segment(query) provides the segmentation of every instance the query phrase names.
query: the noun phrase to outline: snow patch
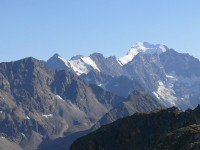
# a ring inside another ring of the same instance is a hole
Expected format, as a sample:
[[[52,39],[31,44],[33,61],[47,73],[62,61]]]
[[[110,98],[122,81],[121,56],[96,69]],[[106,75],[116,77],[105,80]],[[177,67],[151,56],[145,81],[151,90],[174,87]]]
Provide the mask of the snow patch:
[[[167,75],[166,73],[166,77],[170,80],[173,81],[177,81],[178,80],[177,77],[176,77],[172,75]]]
[[[159,95],[155,92],[152,92],[154,96],[156,96],[157,99],[160,99]]]
[[[175,94],[173,90],[173,86],[166,87],[162,81],[158,81],[158,88],[157,93],[156,91],[158,97],[163,100],[164,103],[169,104],[173,106],[177,105],[176,104],[177,98],[174,96]]]
[[[56,99],[57,98],[60,100],[64,101],[62,97],[60,95],[56,95]]]
[[[177,78],[175,76],[169,75],[166,74],[166,77],[172,80],[177,80]]]
[[[104,88],[102,89],[106,89],[106,87],[109,82],[105,82],[107,83],[99,83],[97,84],[98,86]]]
[[[0,138],[3,139],[7,139],[5,137],[1,136]]]
[[[25,117],[27,118],[25,119],[30,120],[30,117],[28,116]]]
[[[103,86],[101,85],[103,84],[98,84],[99,87]]]
[[[97,66],[95,62],[89,57],[83,57],[80,59],[84,60],[82,61],[89,65],[93,67],[93,69],[98,70],[100,73],[100,70]]]
[[[48,118],[53,117],[53,114],[47,114],[49,115],[43,114],[42,117]]]

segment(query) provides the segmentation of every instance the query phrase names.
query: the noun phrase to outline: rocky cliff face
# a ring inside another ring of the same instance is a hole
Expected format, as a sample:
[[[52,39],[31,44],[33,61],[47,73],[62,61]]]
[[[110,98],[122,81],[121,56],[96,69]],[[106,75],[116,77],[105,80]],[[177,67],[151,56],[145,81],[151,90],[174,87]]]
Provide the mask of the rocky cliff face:
[[[196,109],[183,112],[176,108],[175,107],[164,110],[159,111],[150,113],[137,113],[132,116],[117,120],[117,121],[107,125],[103,126],[98,130],[83,137],[74,142],[71,147],[71,150],[100,150],[104,149],[108,150],[113,149],[119,150],[126,149],[143,149],[147,150],[156,149],[189,149],[198,148],[199,144],[198,135],[200,134],[199,129],[200,117],[199,115],[200,109],[199,105]]]
[[[156,54],[140,54],[136,55],[134,59],[124,66],[124,68],[130,75],[132,79],[135,79],[139,81],[142,85],[144,87],[149,91],[154,90],[156,90],[158,86],[158,82],[159,80],[164,81],[166,80],[165,70],[160,62],[159,56]]]
[[[22,60],[14,62],[0,64],[0,131],[0,136],[8,140],[16,143],[24,149],[36,149],[39,144],[46,138],[53,139],[64,136],[70,133],[76,132],[88,129],[106,113],[112,108],[114,103],[123,99],[105,91],[99,87],[102,93],[99,93],[95,86],[90,86],[76,75],[70,72],[62,71],[57,71],[49,69],[44,62],[31,58],[27,58]]]
[[[156,98],[152,95],[144,91],[140,91],[136,90],[131,93],[130,94],[126,99],[117,105],[107,113],[93,126],[93,130],[96,129],[97,129],[103,125],[116,121],[117,119],[132,115],[138,112],[149,112],[157,110],[160,110],[165,108],[165,106],[158,102]]]
[[[138,112],[147,112],[164,108],[164,106],[158,102],[156,98],[149,94],[144,91],[135,91],[131,93],[127,99],[120,101],[120,99],[118,99],[119,104],[114,104],[112,109],[106,114],[92,127],[88,130],[86,130],[82,132],[77,132],[66,137],[60,138],[51,142],[43,143],[45,144],[41,145],[40,149],[50,149],[48,150],[58,149],[63,150],[68,149],[72,141],[93,131],[94,131],[103,125],[107,124],[116,120],[119,118],[126,117]],[[99,96],[103,99],[102,103],[108,103],[108,102],[112,104],[112,102],[106,101],[110,99],[110,94],[103,94],[108,96],[104,97],[100,96],[103,91],[99,89],[101,87],[96,87],[99,92]]]
[[[95,62],[102,73],[112,76],[119,76],[124,74],[124,72],[122,68],[121,67],[121,66],[117,60],[117,58],[113,56],[106,58],[101,54],[99,53],[92,53],[94,54],[90,55],[91,59]]]
[[[187,78],[187,77],[189,78],[193,76],[200,76],[200,61],[196,58],[187,54],[183,54],[179,53],[172,49],[169,49],[168,51],[160,55],[160,59],[165,69],[165,70],[168,74],[173,73],[177,75],[177,76],[181,76]]]

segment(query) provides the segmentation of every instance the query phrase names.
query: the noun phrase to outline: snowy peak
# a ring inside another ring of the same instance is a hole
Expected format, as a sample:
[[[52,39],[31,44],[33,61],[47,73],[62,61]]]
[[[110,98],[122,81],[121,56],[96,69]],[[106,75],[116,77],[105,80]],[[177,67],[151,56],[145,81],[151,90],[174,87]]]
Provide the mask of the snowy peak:
[[[77,75],[86,74],[90,71],[92,70],[96,70],[100,72],[100,70],[97,66],[95,62],[89,57],[86,57],[82,55],[78,55],[73,57],[69,60],[67,60],[59,55],[60,54],[54,54],[54,56],[50,58],[47,62],[47,65],[54,69],[63,70],[65,70],[72,69]]]
[[[161,44],[151,44],[147,42],[139,42],[137,43],[131,47],[131,48],[128,53],[124,56],[120,58],[119,57],[119,61],[122,66],[128,63],[129,62],[139,53],[153,54],[155,53],[160,54],[167,51],[168,49],[165,45]]]
[[[99,72],[103,72],[110,75],[122,75],[123,73],[123,66],[131,61],[137,54],[141,53],[148,54],[152,54],[156,53],[160,55],[162,53],[167,51],[168,49],[165,45],[161,44],[151,44],[147,42],[138,42],[130,48],[129,52],[124,56],[118,59],[115,58],[117,57],[111,57],[105,58],[102,54],[98,53],[95,53],[87,57],[88,56],[78,55],[73,57],[69,60],[67,60],[59,55],[60,54],[56,54],[47,61],[47,65],[54,69],[63,70],[71,70],[77,74],[77,75],[86,74],[92,70],[96,70]]]
[[[100,70],[97,66],[95,62],[89,57],[81,56],[83,55],[80,55],[73,57],[68,61],[70,65],[70,67],[78,74],[76,75],[86,74],[90,71],[92,70],[96,70],[100,72]]]

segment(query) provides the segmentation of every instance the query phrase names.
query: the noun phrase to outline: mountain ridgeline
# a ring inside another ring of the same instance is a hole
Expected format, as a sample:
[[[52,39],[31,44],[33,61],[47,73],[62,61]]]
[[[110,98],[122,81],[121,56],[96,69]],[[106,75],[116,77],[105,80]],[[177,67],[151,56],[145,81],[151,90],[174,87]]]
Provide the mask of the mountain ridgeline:
[[[80,55],[68,61],[58,55],[55,55],[47,61],[47,65],[52,68],[57,69],[62,69],[54,66],[61,66],[58,64],[66,64],[61,68],[66,70],[70,70],[78,75],[90,84],[94,84],[99,86],[108,91],[116,95],[126,97],[134,90],[144,90],[148,92],[153,94],[161,103],[167,107],[177,106],[182,109],[195,108],[199,104],[200,98],[200,61],[196,58],[187,54],[179,53],[172,49],[170,49],[166,46],[161,44],[150,44],[146,42],[139,42],[131,47],[128,53],[124,56],[118,59],[115,57],[110,57],[106,58],[101,54],[95,53],[87,57]]]
[[[192,110],[188,110],[184,112],[180,111],[178,108],[174,107],[163,110],[158,111],[149,113],[137,113],[131,116],[120,119],[110,124],[103,126],[97,130],[85,136],[80,138],[74,142],[71,146],[70,150],[125,150],[134,150],[132,149],[141,150],[182,150],[186,149],[188,150],[199,149],[200,145],[199,141],[200,141],[200,105],[196,109]]]

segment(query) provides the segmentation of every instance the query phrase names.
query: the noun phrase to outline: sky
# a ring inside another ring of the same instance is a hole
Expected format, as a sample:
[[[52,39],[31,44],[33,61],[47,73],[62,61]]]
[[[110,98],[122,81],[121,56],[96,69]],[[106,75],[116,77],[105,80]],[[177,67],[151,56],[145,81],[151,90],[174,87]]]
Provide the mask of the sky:
[[[41,60],[48,60],[55,52],[68,59],[77,54],[88,55],[94,52],[101,52],[105,57],[113,55],[120,57],[126,54],[131,46],[135,43],[141,41],[145,41],[154,44],[162,43],[175,50],[182,53],[188,53],[200,59],[200,1],[198,0],[151,0],[0,0],[0,62],[5,61],[12,61],[31,56]]]

